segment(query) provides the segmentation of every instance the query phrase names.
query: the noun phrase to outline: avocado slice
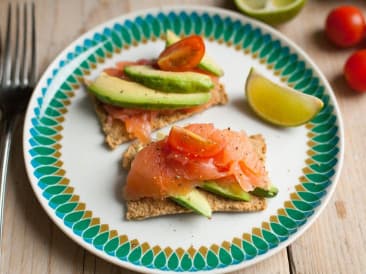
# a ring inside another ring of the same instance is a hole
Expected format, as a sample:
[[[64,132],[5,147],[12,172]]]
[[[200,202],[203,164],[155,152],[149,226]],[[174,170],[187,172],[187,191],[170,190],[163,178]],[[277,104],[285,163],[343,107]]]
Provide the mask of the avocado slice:
[[[222,68],[209,56],[205,53],[205,54],[199,64],[198,67],[219,77],[223,75],[224,73]],[[166,34],[166,45],[169,46],[174,43],[180,40],[180,38],[173,32],[167,29]]]
[[[193,189],[193,190],[183,195],[178,195],[170,197],[169,198],[180,205],[206,217],[211,218],[212,214],[212,210],[207,200],[197,189]]]
[[[147,65],[133,65],[131,66],[127,66],[124,70],[125,74],[131,79],[144,85],[150,88],[157,89],[161,91],[170,92],[195,93],[198,92],[207,92],[211,90],[214,86],[210,76],[201,73],[191,72],[176,72],[159,70]]]
[[[252,191],[250,193],[256,196],[261,197],[271,198],[276,196],[278,193],[278,188],[272,185],[273,186],[270,186],[268,190],[261,188],[256,188]]]
[[[234,200],[249,201],[251,200],[250,194],[240,189],[233,190],[233,189],[220,185],[217,183],[213,181],[209,181],[204,183],[201,187],[201,188],[205,190],[226,198]]]
[[[110,76],[106,73],[102,73],[95,81],[88,84],[89,91],[97,97],[102,102],[111,104],[116,106],[132,108],[155,109],[174,109],[191,107],[203,104],[209,101],[211,97],[211,93],[207,92],[193,93],[168,93],[148,88],[138,83],[133,82]]]

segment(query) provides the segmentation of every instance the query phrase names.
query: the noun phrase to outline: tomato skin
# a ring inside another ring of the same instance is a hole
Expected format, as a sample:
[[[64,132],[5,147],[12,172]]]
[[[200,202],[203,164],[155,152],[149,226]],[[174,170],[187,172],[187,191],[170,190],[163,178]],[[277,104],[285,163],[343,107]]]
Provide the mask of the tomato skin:
[[[351,55],[346,62],[344,68],[344,74],[346,79],[348,83],[355,91],[362,92],[366,92],[366,49],[362,50],[360,50]]]
[[[160,69],[168,71],[188,71],[196,67],[200,62],[205,52],[205,47],[203,39],[197,35],[191,35],[171,45],[164,50],[160,55],[157,62]]]
[[[225,143],[219,143],[209,139],[203,137],[187,129],[176,126],[173,126],[168,136],[167,141],[170,147],[187,155],[191,157],[200,157],[205,158],[213,156],[220,152],[224,147]]]
[[[325,29],[327,35],[330,41],[331,41],[336,45],[344,48],[353,46],[360,42],[364,37],[366,27],[365,20],[361,11],[356,7],[349,5],[341,6],[334,9],[329,13],[326,20]]]

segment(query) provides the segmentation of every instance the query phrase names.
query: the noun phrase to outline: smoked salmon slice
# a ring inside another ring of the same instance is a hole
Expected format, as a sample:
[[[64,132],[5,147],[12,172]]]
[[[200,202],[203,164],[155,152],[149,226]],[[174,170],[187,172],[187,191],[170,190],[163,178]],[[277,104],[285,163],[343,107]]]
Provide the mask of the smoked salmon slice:
[[[244,131],[235,131],[228,129],[216,129],[213,124],[192,124],[182,128],[173,126],[168,137],[160,141],[151,143],[140,151],[132,162],[131,167],[124,190],[126,200],[136,200],[147,197],[159,199],[187,193],[195,187],[202,185],[206,181],[213,181],[234,189],[239,187],[248,193],[258,187],[265,189],[269,188],[265,167],[249,138]]]

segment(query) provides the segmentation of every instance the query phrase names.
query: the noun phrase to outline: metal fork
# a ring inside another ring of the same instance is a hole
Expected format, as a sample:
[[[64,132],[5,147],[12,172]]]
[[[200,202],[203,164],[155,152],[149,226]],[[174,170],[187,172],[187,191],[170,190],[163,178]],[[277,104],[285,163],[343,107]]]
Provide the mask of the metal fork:
[[[4,53],[1,46],[2,42],[0,32],[0,98],[1,120],[1,130],[0,181],[0,244],[2,239],[3,216],[8,164],[14,127],[17,121],[24,113],[35,85],[36,73],[36,42],[35,19],[35,7],[34,3],[29,4],[25,3],[22,7],[17,3],[15,7],[10,3],[8,3],[7,17],[6,36],[4,42]],[[15,27],[14,32],[12,29],[15,20]],[[15,18],[11,17],[15,14]]]

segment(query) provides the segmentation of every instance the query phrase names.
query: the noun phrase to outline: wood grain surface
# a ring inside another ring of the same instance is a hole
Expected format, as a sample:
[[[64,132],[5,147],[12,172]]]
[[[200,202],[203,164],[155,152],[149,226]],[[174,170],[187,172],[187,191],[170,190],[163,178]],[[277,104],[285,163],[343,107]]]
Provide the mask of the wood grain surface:
[[[345,128],[345,145],[346,149],[344,166],[336,192],[325,210],[312,226],[288,248],[255,265],[231,274],[268,273],[315,273],[366,273],[366,205],[365,201],[366,191],[365,181],[366,175],[366,95],[357,94],[349,89],[342,75],[343,65],[346,59],[355,49],[340,50],[330,45],[324,37],[323,28],[326,15],[330,9],[341,4],[354,4],[360,7],[366,16],[366,1],[309,0],[302,12],[294,20],[277,28],[304,49],[321,69],[333,88],[342,111]],[[10,165],[5,212],[5,225],[3,239],[0,273],[9,274],[60,274],[69,273],[78,274],[87,273],[130,274],[135,273],[125,269],[117,267],[94,256],[72,241],[52,223],[37,201],[26,176],[22,155],[21,136],[23,132],[19,124],[14,139]],[[144,8],[184,4],[200,4],[236,10],[232,1],[218,0],[202,0],[198,1],[188,0],[123,0],[119,1],[107,0],[36,0],[38,40],[38,71],[40,75],[61,50],[83,33],[94,26],[116,16]],[[7,1],[0,0],[0,26],[3,34]],[[365,42],[356,48],[366,48]]]

